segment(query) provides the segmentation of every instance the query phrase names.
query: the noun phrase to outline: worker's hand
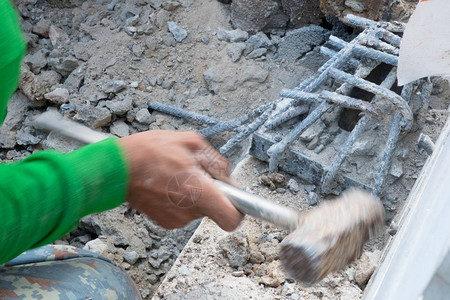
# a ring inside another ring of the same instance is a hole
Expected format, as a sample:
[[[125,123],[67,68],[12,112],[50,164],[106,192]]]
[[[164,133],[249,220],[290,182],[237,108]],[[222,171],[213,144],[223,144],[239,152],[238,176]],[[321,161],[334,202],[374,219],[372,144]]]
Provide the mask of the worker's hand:
[[[225,181],[229,181],[229,171],[226,159],[221,156],[199,135],[193,132],[181,132],[155,130],[132,135],[118,140],[125,151],[130,171],[130,180],[127,195],[127,200],[133,208],[146,214],[160,225],[168,229],[182,227],[191,221],[207,215],[223,229],[229,231],[234,230],[240,223],[242,216],[214,184],[212,177]]]

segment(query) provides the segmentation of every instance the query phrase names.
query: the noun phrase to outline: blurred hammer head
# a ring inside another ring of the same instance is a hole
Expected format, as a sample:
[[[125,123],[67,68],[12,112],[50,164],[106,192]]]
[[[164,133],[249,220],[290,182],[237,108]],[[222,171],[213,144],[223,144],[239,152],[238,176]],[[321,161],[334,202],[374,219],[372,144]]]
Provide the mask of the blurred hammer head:
[[[361,255],[364,243],[370,238],[382,231],[384,223],[384,209],[379,199],[369,193],[355,189],[344,192],[337,200],[329,201],[317,208],[311,210],[299,217],[299,226],[282,241],[280,256],[285,272],[293,279],[310,284],[316,283],[322,279],[329,273],[343,268],[353,260]]]

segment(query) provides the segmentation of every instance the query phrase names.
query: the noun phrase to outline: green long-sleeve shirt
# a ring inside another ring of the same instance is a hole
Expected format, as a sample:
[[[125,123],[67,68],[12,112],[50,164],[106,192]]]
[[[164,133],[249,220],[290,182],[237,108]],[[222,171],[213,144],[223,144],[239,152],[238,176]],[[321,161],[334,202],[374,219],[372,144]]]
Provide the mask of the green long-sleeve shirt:
[[[124,153],[115,139],[108,139],[101,142],[87,146],[68,154],[63,154],[56,151],[44,151],[34,154],[19,162],[10,164],[4,163],[0,164],[0,222],[0,264],[8,261],[28,249],[52,242],[70,231],[83,216],[113,208],[121,204],[125,198],[128,181],[128,169]],[[25,48],[16,13],[8,0],[0,0],[0,124],[4,121],[8,100],[17,87],[19,75],[20,63],[24,54]]]

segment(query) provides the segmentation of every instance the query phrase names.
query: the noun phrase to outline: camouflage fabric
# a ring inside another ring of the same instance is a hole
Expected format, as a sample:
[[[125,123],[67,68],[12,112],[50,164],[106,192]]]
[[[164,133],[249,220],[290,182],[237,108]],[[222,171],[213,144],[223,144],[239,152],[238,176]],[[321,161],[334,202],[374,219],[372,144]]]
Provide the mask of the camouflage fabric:
[[[0,299],[60,299],[64,300],[93,299],[142,299],[134,283],[128,275],[119,268],[113,265],[111,261],[95,253],[69,246],[61,245],[49,245],[27,251],[16,258],[0,267]]]

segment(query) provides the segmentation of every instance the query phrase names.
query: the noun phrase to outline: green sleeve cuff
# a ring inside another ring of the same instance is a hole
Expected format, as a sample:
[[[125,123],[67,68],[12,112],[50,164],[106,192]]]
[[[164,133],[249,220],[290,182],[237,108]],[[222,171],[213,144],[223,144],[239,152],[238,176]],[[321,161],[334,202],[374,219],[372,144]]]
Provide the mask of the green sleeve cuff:
[[[119,206],[125,200],[129,178],[126,156],[116,139],[111,138],[100,142],[86,146],[69,154],[64,154],[54,151],[43,151],[32,155],[16,164],[0,164],[0,218],[4,224],[0,229],[0,264],[13,258],[28,249],[53,242],[73,229],[81,218],[89,214],[106,210]]]
[[[124,202],[126,195],[128,183],[128,168],[126,161],[125,154],[118,143],[116,138],[110,138],[105,140],[89,145],[70,153],[64,155],[68,165],[70,165],[72,169],[74,179],[78,180],[77,184],[82,194],[79,196],[83,201],[79,214],[80,218],[91,213],[99,212],[114,208],[118,206]]]

